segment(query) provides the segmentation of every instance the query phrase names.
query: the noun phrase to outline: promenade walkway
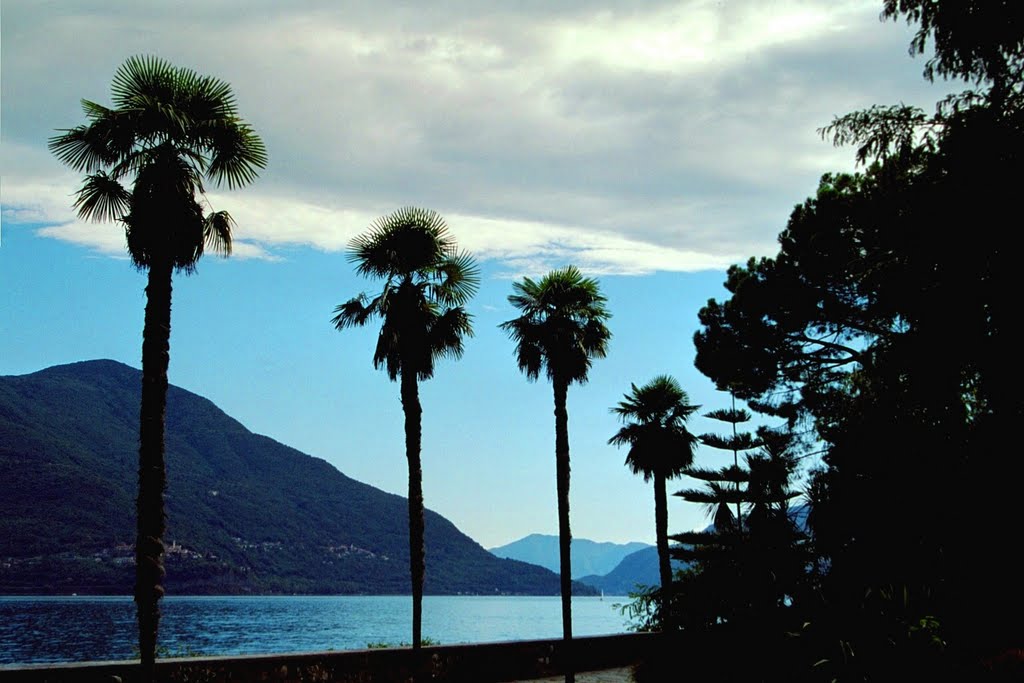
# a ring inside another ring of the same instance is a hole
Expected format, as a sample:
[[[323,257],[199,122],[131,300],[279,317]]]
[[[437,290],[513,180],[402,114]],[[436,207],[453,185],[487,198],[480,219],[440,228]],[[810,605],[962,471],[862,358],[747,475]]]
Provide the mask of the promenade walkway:
[[[577,683],[632,683],[632,666],[612,669],[577,673],[575,679]],[[555,676],[541,679],[531,679],[527,681],[517,681],[514,683],[564,683],[564,676]]]
[[[417,653],[410,648],[367,649],[350,651],[162,659],[157,662],[157,677],[169,681],[274,681],[278,683],[298,683],[311,680],[330,680],[342,682],[399,681],[414,677],[442,681],[510,681],[517,683],[564,683],[564,675],[552,675],[566,659],[561,652],[564,643],[560,640],[521,641],[428,647]],[[632,662],[641,661],[659,642],[655,634],[629,634],[579,637],[573,641],[573,659],[583,668],[594,669],[576,674],[577,683],[632,683]],[[92,683],[117,680],[134,683],[140,674],[137,661],[23,665],[11,667],[0,666],[0,679],[5,683]]]

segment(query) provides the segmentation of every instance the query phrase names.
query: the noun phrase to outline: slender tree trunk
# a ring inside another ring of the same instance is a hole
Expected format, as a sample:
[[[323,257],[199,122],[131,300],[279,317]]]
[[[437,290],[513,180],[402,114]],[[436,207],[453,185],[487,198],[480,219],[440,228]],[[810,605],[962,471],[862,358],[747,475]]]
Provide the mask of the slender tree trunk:
[[[743,531],[743,523],[741,505],[738,499],[736,503],[736,516],[738,537],[742,537]],[[733,414],[732,431],[734,442],[737,437],[737,424]],[[734,447],[733,451],[734,457],[734,467],[738,468],[738,450]],[[730,392],[731,402],[731,407],[734,414],[735,412],[735,393]],[[735,491],[739,494],[740,490],[740,484],[738,481],[733,483]]]
[[[575,663],[572,650],[571,579],[571,536],[569,512],[570,472],[570,455],[568,433],[567,396],[568,382],[556,378],[553,382],[555,407],[556,463],[557,495],[559,526],[560,579],[563,637],[567,666],[565,677],[566,683],[574,683],[574,673]]]
[[[135,598],[137,608],[142,681],[155,680],[155,656],[159,622],[159,602],[164,592],[162,582],[164,575],[163,557],[164,551],[163,537],[165,529],[164,493],[166,488],[165,448],[164,442],[166,401],[168,382],[169,347],[172,282],[172,266],[160,262],[149,267],[142,351],[142,387],[140,416],[139,485],[137,505],[136,577]]]
[[[654,475],[655,505],[656,540],[659,559],[659,568],[662,602],[662,631],[670,631],[672,624],[670,609],[672,586],[672,577],[668,541],[668,521],[666,487],[666,478],[662,472],[656,471]]]
[[[409,512],[409,547],[413,605],[412,644],[414,651],[421,648],[422,603],[425,569],[424,518],[424,504],[422,488],[421,441],[421,417],[422,413],[415,370],[408,370],[403,367],[401,374],[401,398],[405,419],[406,452],[409,470],[408,498]]]

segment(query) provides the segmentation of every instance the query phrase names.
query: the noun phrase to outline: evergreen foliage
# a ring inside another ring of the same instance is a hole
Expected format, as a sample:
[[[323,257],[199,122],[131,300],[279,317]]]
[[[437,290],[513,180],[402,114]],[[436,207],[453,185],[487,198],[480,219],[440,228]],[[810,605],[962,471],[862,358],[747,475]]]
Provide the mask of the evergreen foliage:
[[[800,494],[791,487],[796,465],[790,433],[762,427],[754,434],[739,432],[735,426],[751,419],[749,411],[735,408],[735,399],[729,409],[712,411],[705,416],[732,424],[731,435],[704,435],[700,440],[709,447],[733,451],[733,464],[717,469],[690,467],[684,474],[705,483],[703,487],[683,490],[675,494],[689,502],[704,505],[713,524],[705,531],[676,534],[672,538],[678,543],[672,555],[690,563],[690,568],[681,582],[683,619],[690,628],[706,628],[725,623],[734,624],[782,620],[780,609],[789,608],[803,581],[806,561],[796,520],[790,510],[790,501]],[[744,455],[744,464],[739,464],[739,451],[756,449]]]
[[[1024,16],[1019,3],[967,0],[886,0],[883,18],[904,18],[918,26],[911,53],[935,47],[924,74],[968,80],[975,89],[949,95],[932,115],[909,106],[877,106],[837,118],[820,132],[838,144],[854,145],[860,172],[824,175],[814,196],[795,208],[779,240],[779,255],[731,267],[726,281],[729,297],[703,307],[696,339],[698,369],[762,410],[811,426],[823,449],[823,464],[809,482],[815,598],[804,603],[805,624],[799,634],[822,679],[870,680],[938,677],[978,681],[986,664],[1024,641],[1019,615],[1024,612],[1015,547],[1018,487],[1024,476],[1023,462],[1006,451],[1024,414],[1012,322],[1017,306],[1007,280],[1017,251],[1002,227],[1019,213],[1010,200],[1024,166]],[[982,471],[999,472],[987,487],[981,522],[949,497]]]

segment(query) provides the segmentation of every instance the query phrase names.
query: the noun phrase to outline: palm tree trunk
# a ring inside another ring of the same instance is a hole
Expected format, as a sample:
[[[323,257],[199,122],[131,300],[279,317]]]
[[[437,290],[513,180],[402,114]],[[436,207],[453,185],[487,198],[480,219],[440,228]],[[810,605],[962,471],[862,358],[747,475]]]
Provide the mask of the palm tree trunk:
[[[408,498],[409,512],[409,538],[410,568],[413,602],[412,646],[415,651],[421,648],[422,602],[425,568],[424,522],[424,504],[422,488],[421,441],[421,419],[422,411],[419,399],[416,372],[403,366],[401,374],[401,398],[405,419],[406,452],[409,470]]]
[[[574,659],[572,654],[571,581],[571,536],[569,512],[570,470],[570,456],[568,434],[567,396],[568,382],[556,378],[553,382],[555,409],[556,462],[557,497],[559,524],[560,584],[564,650],[567,664],[565,678],[566,683],[574,683]]]
[[[164,494],[166,487],[165,451],[164,436],[168,378],[172,272],[170,263],[158,263],[149,267],[142,350],[142,387],[140,417],[139,482],[137,505],[136,575],[135,600],[137,607],[142,681],[155,680],[155,658],[159,619],[159,601],[164,594],[163,538],[165,527]]]
[[[658,471],[654,472],[655,506],[656,540],[659,559],[659,568],[662,602],[662,631],[669,631],[672,625],[670,609],[672,585],[672,577],[668,541],[668,521],[666,487],[666,480],[663,472]]]

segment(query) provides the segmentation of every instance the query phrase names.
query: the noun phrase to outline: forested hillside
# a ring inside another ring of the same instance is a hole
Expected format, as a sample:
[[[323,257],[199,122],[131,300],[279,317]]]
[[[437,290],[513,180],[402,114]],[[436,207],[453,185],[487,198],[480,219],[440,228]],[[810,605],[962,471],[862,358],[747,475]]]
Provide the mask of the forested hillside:
[[[350,479],[326,462],[249,431],[206,399],[172,385],[168,393],[167,426],[168,490],[167,589],[170,594],[239,593],[365,593],[396,594],[409,592],[407,510],[405,499]],[[0,593],[129,593],[132,585],[140,371],[120,363],[100,360],[53,367],[30,375],[0,377],[0,529]],[[558,594],[558,577],[544,568],[494,557],[439,514],[426,511],[427,594]]]

